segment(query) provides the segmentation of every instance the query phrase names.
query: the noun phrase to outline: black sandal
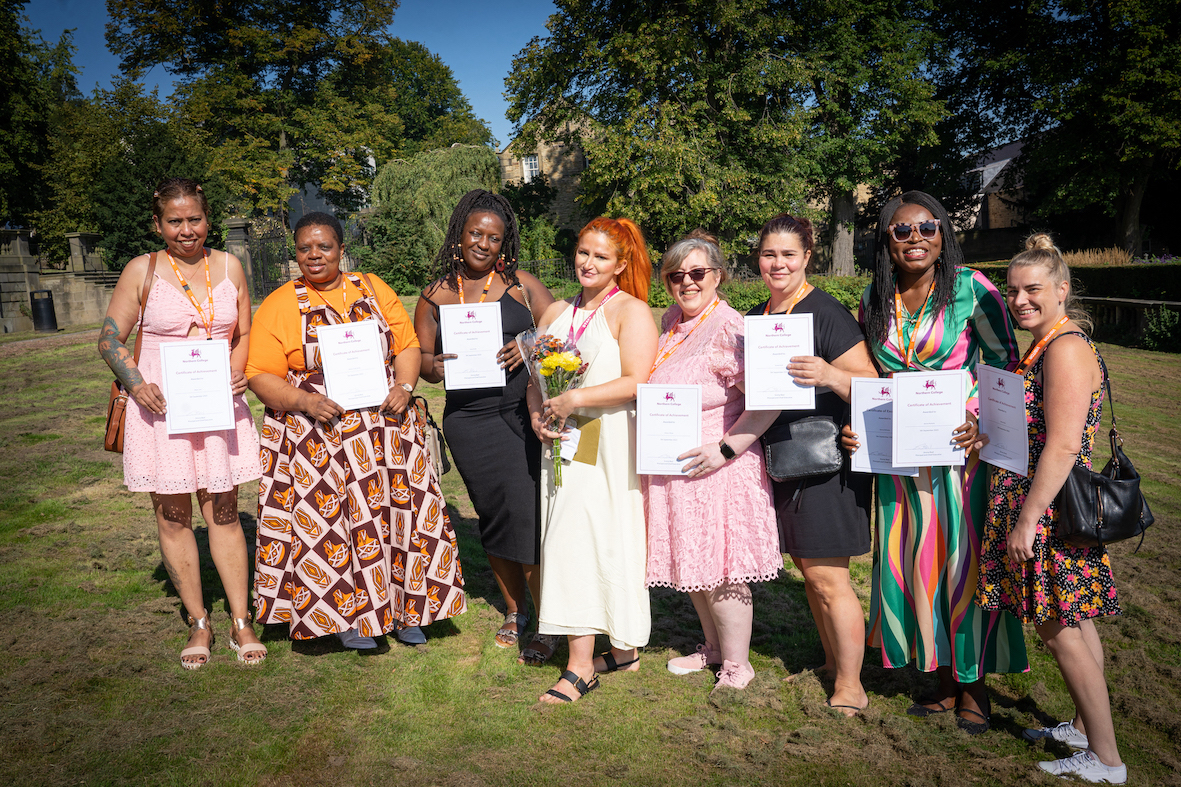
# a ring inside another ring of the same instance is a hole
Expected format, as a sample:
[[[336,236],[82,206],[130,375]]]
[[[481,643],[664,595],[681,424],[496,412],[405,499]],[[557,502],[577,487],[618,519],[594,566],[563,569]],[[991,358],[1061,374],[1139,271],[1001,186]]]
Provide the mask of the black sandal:
[[[978,735],[982,734],[990,729],[990,716],[968,708],[959,708],[957,711],[957,724],[960,729],[971,735]],[[980,718],[981,722],[971,722],[958,714],[969,713]]]
[[[567,670],[562,673],[560,678],[568,681],[578,692],[581,698],[591,691],[599,687],[600,683],[597,675],[593,676],[589,684],[571,671]],[[555,688],[547,691],[546,694],[557,698],[564,702],[569,703],[573,702],[573,699],[559,692]]]
[[[913,703],[905,712],[909,715],[921,718],[925,718],[934,715],[951,711],[955,708],[955,703],[954,698],[950,697],[941,700],[936,700],[932,698],[921,698]],[[930,703],[938,704],[939,708],[929,708],[925,706]],[[947,707],[942,707],[947,700],[952,700],[952,705]]]
[[[610,650],[598,656],[604,660],[606,667],[602,672],[609,673],[621,670],[639,661],[639,657],[638,650],[636,657],[629,661],[620,663],[615,660],[612,652]]]

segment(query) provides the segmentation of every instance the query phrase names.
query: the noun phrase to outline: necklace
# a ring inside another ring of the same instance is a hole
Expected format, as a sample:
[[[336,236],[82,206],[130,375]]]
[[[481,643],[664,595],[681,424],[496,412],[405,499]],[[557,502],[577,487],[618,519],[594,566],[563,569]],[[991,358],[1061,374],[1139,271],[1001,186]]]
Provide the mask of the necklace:
[[[203,247],[202,249],[209,307],[208,318],[203,309],[196,299],[187,280],[175,262],[169,251],[165,249],[166,256],[175,274],[182,285],[183,290],[198,313],[207,334],[207,340],[212,340],[212,328],[214,317],[214,305],[212,292],[208,249]]]
[[[650,373],[654,371],[676,351],[710,316],[720,303],[720,299],[716,295],[714,300],[698,319],[696,324],[683,336],[670,347],[668,346],[673,336],[673,327],[667,333],[662,335],[659,343],[657,356]]]

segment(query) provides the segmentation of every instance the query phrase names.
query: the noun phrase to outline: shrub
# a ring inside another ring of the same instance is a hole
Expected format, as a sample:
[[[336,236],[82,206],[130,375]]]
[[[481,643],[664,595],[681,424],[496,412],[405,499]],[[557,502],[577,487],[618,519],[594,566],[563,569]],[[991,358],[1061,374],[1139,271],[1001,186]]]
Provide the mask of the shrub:
[[[809,276],[808,281],[818,288],[830,294],[849,310],[854,311],[858,309],[862,294],[871,281],[870,276]],[[732,279],[720,288],[728,303],[736,310],[743,313],[766,300],[770,295],[762,279]],[[649,294],[649,305],[655,308],[664,308],[672,305],[673,301],[658,278],[654,278],[653,284]]]
[[[1181,314],[1164,306],[1147,311],[1147,320],[1142,339],[1143,346],[1150,350],[1166,352],[1181,352]]]
[[[1065,253],[1063,257],[1068,266],[1072,268],[1083,267],[1100,267],[1123,266],[1133,263],[1131,253],[1121,248],[1113,247],[1105,249],[1091,249]]]

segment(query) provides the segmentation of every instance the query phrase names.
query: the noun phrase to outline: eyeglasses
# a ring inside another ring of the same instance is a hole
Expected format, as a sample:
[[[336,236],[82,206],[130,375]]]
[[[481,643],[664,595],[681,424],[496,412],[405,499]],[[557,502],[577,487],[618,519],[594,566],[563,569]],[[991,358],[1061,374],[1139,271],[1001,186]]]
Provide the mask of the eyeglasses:
[[[917,230],[921,238],[929,240],[934,238],[939,234],[940,220],[932,219],[915,224],[905,223],[890,224],[887,228],[897,242],[904,242],[910,239],[914,231]]]
[[[689,271],[677,271],[669,274],[669,279],[673,284],[680,285],[687,276],[694,282],[699,283],[704,280],[707,273],[715,271],[712,267],[695,268]]]

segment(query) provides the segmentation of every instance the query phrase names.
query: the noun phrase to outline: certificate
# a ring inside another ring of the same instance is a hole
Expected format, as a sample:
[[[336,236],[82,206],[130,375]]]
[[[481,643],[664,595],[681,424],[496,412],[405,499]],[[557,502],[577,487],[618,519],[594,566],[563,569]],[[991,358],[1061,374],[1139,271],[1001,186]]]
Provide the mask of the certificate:
[[[444,361],[444,383],[447,390],[499,387],[506,385],[505,371],[497,363],[497,354],[504,345],[499,302],[488,303],[440,305],[439,310],[439,326],[444,354],[456,354],[456,358]]]
[[[894,390],[892,464],[897,467],[962,466],[965,461],[965,452],[953,443],[953,431],[966,421],[966,402],[967,372],[957,369],[948,371],[929,371],[898,373],[893,376]]]
[[[988,435],[989,441],[979,452],[981,459],[993,465],[1013,472],[1024,477],[1028,475],[1028,429],[1025,405],[1024,376],[981,364],[977,369],[980,410],[979,419],[979,432]]]
[[[676,458],[701,445],[701,385],[674,385],[640,384],[637,388],[637,473],[653,475],[683,475],[682,468],[687,461]]]
[[[386,360],[382,352],[377,320],[365,320],[360,322],[317,326],[317,335],[328,397],[346,410],[380,406],[390,394],[386,371]]]
[[[745,408],[749,410],[815,410],[815,387],[798,384],[787,369],[792,356],[815,356],[813,318],[812,313],[744,317],[745,352],[744,357],[745,387]]]
[[[859,472],[911,476],[918,476],[918,468],[900,468],[893,465],[893,380],[885,378],[851,378],[851,392],[852,430],[858,437],[860,446],[851,456],[851,470]]]
[[[229,345],[225,339],[167,342],[160,345],[161,370],[162,374],[161,387],[166,403],[166,426],[168,435],[227,430],[235,428],[230,374]]]

